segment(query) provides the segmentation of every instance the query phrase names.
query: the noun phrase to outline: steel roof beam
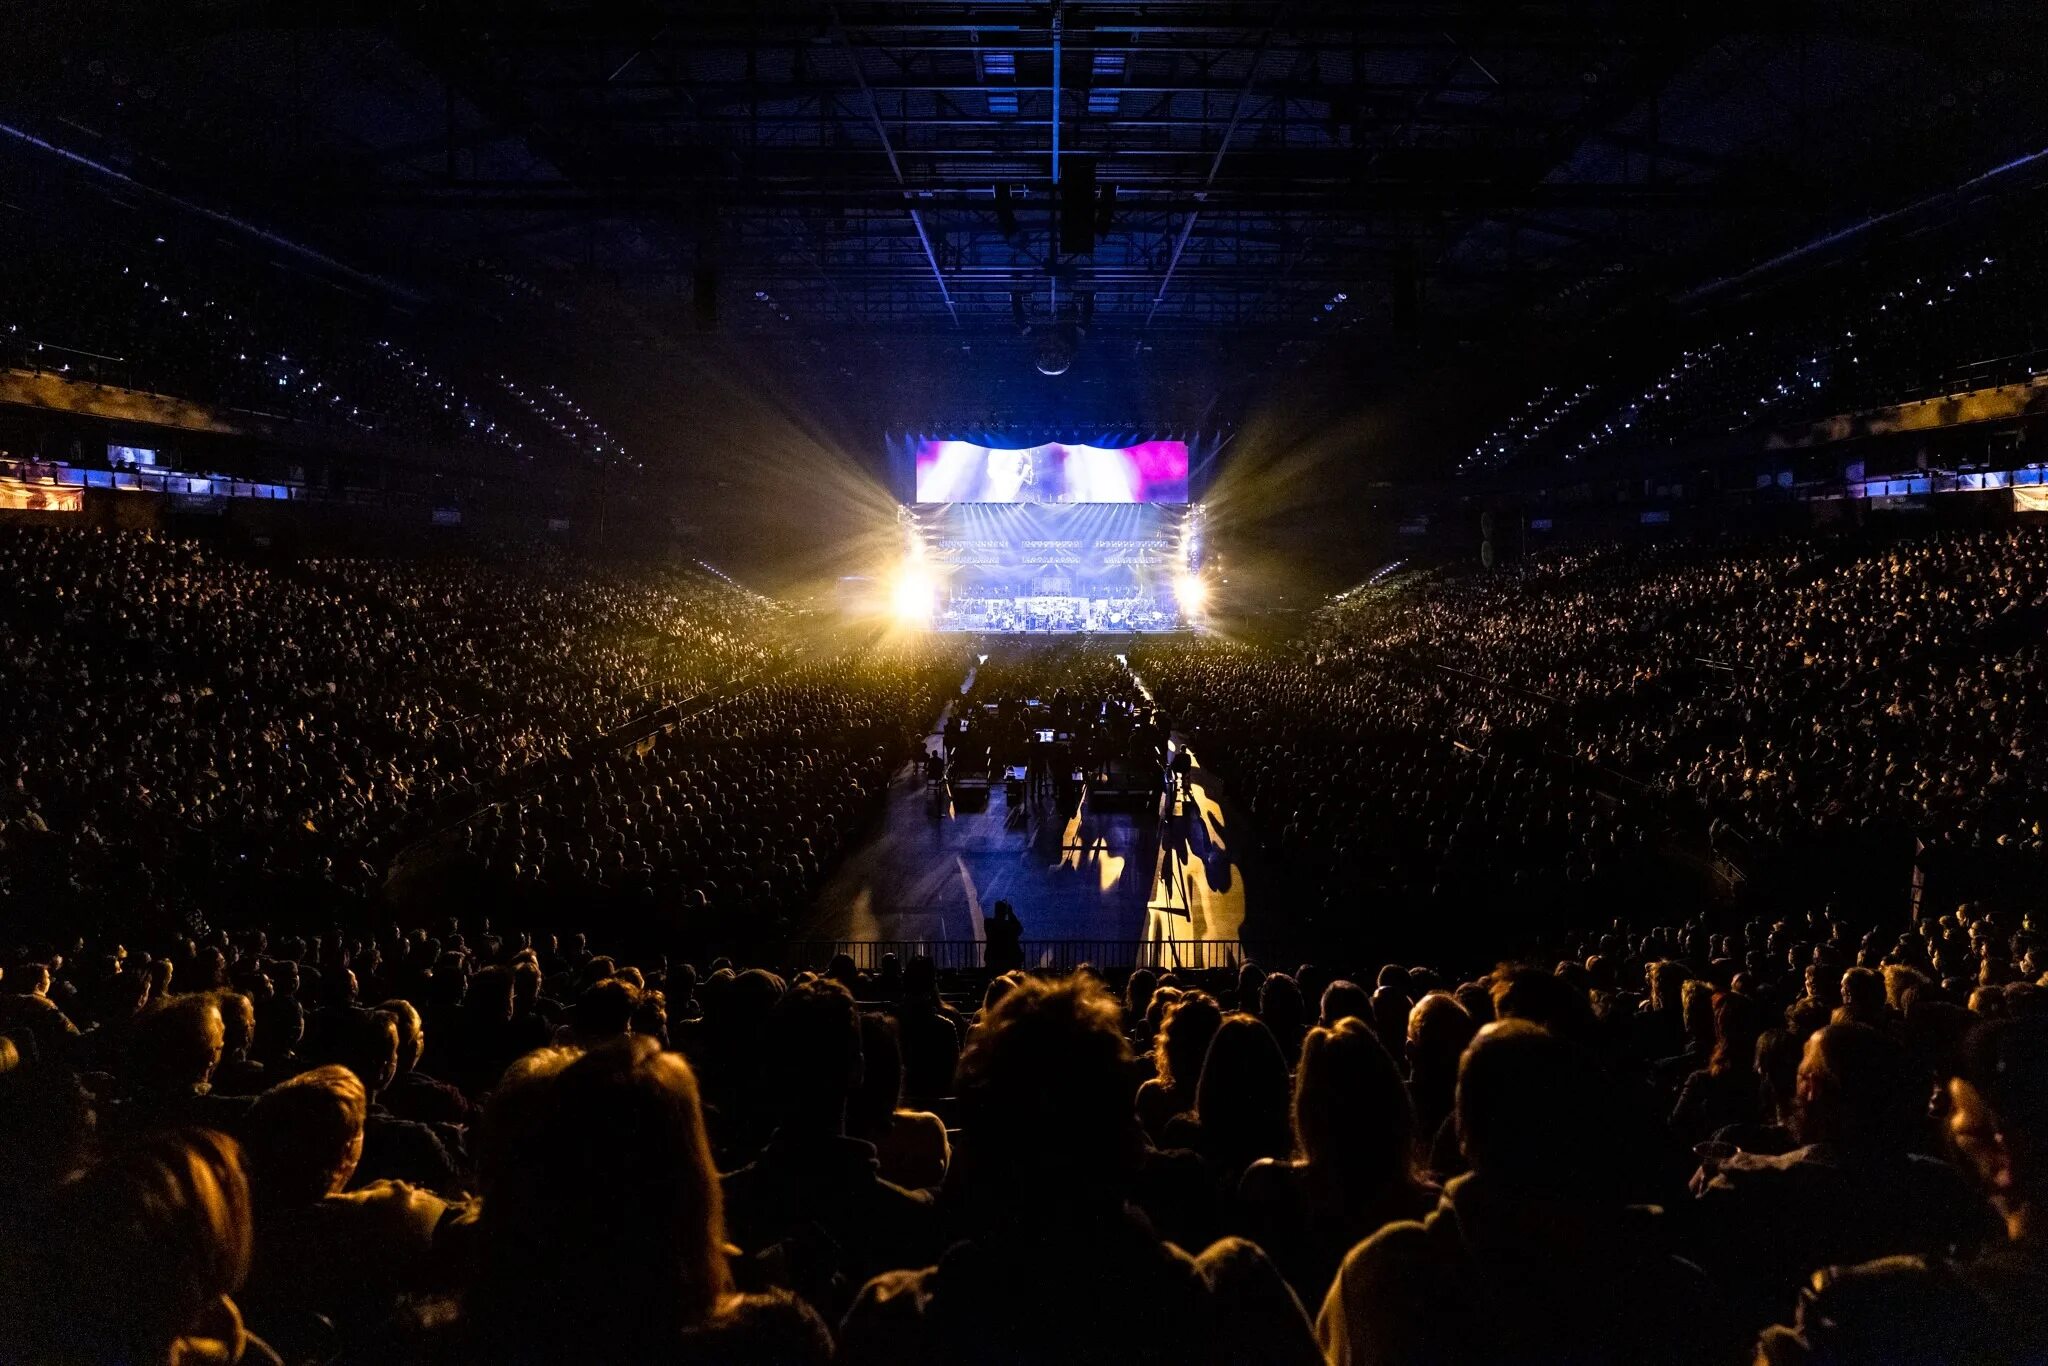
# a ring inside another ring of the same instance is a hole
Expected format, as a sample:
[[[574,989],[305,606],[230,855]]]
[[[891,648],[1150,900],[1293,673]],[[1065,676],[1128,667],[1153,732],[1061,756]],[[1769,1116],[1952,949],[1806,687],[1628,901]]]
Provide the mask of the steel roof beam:
[[[867,98],[869,114],[899,188],[908,191],[907,181],[882,119],[873,91],[868,86],[858,50],[844,29],[840,27],[839,34],[847,51],[862,92]],[[909,213],[945,306],[957,326],[958,314],[918,207],[911,203]],[[838,12],[835,6],[832,11],[834,25],[838,26]]]

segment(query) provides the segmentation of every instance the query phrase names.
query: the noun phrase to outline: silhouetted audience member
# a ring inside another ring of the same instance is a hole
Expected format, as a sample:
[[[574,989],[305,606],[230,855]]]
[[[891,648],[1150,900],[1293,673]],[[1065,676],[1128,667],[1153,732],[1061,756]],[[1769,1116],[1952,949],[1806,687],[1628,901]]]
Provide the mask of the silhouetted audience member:
[[[1453,1174],[1463,1166],[1455,1160],[1456,1136],[1452,1120],[1458,1070],[1463,1055],[1478,1027],[1456,996],[1433,991],[1419,1000],[1409,1014],[1405,1035],[1408,1089],[1414,1107],[1416,1156],[1425,1169]],[[1437,1148],[1444,1148],[1443,1166],[1438,1167]]]
[[[230,1097],[251,1096],[263,1090],[269,1081],[263,1064],[252,1056],[256,1022],[255,1006],[250,997],[238,992],[219,992],[216,997],[224,1027],[222,1056],[210,1079],[210,1094]]]
[[[378,1096],[382,1104],[399,1118],[429,1124],[461,1125],[470,1123],[478,1112],[459,1087],[432,1077],[420,1067],[427,1047],[426,1032],[420,1014],[407,999],[394,999],[381,1003],[376,1010],[391,1017],[398,1032],[397,1074]]]
[[[139,1366],[274,1365],[279,1357],[246,1327],[234,1297],[247,1279],[251,1256],[251,1199],[239,1146],[225,1135],[201,1129],[156,1131],[108,1154],[56,1192],[34,1246],[8,1250],[9,1272],[0,1295],[0,1356],[61,1366],[135,1363]]]
[[[1600,1075],[1578,1047],[1525,1020],[1509,1020],[1482,1029],[1461,1064],[1456,1106],[1457,1131],[1471,1170],[1447,1185],[1438,1208],[1423,1221],[1392,1223],[1346,1256],[1318,1317],[1317,1334],[1331,1364],[1404,1363],[1717,1361],[1728,1346],[1703,1276],[1669,1253],[1650,1212],[1616,1203],[1604,1170],[1615,1137],[1598,1126]]]
[[[1389,1222],[1421,1218],[1436,1206],[1437,1192],[1415,1174],[1415,1118],[1398,1069],[1361,1018],[1347,1017],[1332,1027],[1308,1031],[1295,1077],[1292,1112],[1295,1157],[1259,1159],[1245,1171],[1238,1195],[1245,1233],[1271,1256],[1304,1304],[1320,1304],[1342,1259],[1351,1248]]]
[[[191,993],[170,997],[151,1005],[136,1021],[129,1037],[129,1078],[132,1083],[119,1104],[109,1108],[107,1116],[113,1129],[130,1134],[183,1127],[205,1127],[232,1133],[250,1105],[247,1098],[212,1095],[211,1080],[225,1048],[225,1027],[217,997],[211,993]]]
[[[1318,1023],[1325,1028],[1332,1027],[1344,1018],[1358,1018],[1370,1025],[1374,1024],[1370,993],[1350,980],[1337,980],[1326,987],[1321,996]]]
[[[370,1099],[353,1071],[329,1064],[300,1074],[259,1095],[245,1123],[247,1160],[254,1202],[254,1270],[242,1300],[252,1322],[280,1346],[300,1340],[316,1316],[355,1335],[382,1329],[401,1295],[435,1288],[433,1261],[436,1234],[450,1206],[432,1193],[388,1180],[349,1190],[363,1147]]]
[[[1021,969],[1025,963],[1021,942],[1024,927],[1009,900],[1000,900],[995,903],[992,915],[984,924],[986,944],[984,955],[985,966],[992,973],[1000,973]]]
[[[905,1092],[911,1099],[924,1102],[952,1094],[954,1074],[963,1040],[964,1023],[946,1006],[938,991],[935,965],[930,958],[920,954],[912,958],[904,970],[899,999],[895,1007],[905,1065]]]
[[[450,1151],[446,1130],[400,1117],[381,1105],[381,1093],[398,1076],[399,1032],[395,1017],[384,1012],[349,1009],[338,1013],[328,1026],[330,1059],[352,1072],[364,1086],[367,1102],[363,1147],[354,1180],[363,1185],[389,1180],[402,1182],[448,1196],[461,1195],[467,1185],[457,1153]]]
[[[836,982],[818,979],[794,985],[777,1004],[769,1025],[777,1125],[764,1150],[752,1161],[722,1179],[729,1236],[769,1277],[794,1287],[829,1317],[842,1313],[864,1281],[885,1269],[924,1263],[937,1249],[937,1227],[930,1199],[882,1179],[874,1143],[848,1135],[848,1110],[861,1094],[865,1064],[860,1013],[850,994]]]
[[[1176,1117],[1166,1125],[1163,1146],[1187,1148],[1200,1154],[1224,1195],[1233,1195],[1246,1168],[1259,1159],[1287,1157],[1294,1143],[1289,1119],[1290,1089],[1287,1064],[1271,1031],[1257,1017],[1235,1012],[1224,1017],[1210,1043],[1197,1086],[1194,1111]]]
[[[1182,994],[1167,1007],[1156,1037],[1153,1053],[1155,1075],[1141,1085],[1136,1102],[1138,1114],[1145,1132],[1155,1144],[1163,1140],[1169,1120],[1194,1109],[1198,1085],[1208,1050],[1223,1017],[1215,999],[1201,990]]]
[[[1136,1361],[1313,1363],[1319,1358],[1300,1308],[1263,1254],[1247,1242],[1222,1242],[1194,1258],[1162,1240],[1123,1201],[1143,1143],[1131,1108],[1130,1061],[1116,1001],[1091,980],[1078,976],[1055,982],[1028,979],[1005,995],[960,1062],[962,1132],[949,1191],[963,1235],[934,1266],[886,1273],[869,1282],[844,1320],[839,1360],[861,1366],[1063,1361],[1120,1366]]]
[[[1714,1042],[1705,1066],[1693,1071],[1686,1079],[1677,1096],[1670,1122],[1675,1137],[1689,1144],[1702,1141],[1727,1128],[1753,1126],[1763,1121],[1760,1087],[1755,1067],[1756,1048],[1767,1017],[1761,1006],[1751,998],[1733,991],[1715,992],[1712,1002]]]
[[[477,1269],[452,1320],[434,1320],[417,1357],[425,1362],[610,1363],[699,1360],[742,1363],[824,1363],[832,1355],[829,1334],[813,1312],[785,1294],[736,1294],[726,1256],[723,1209],[694,1075],[685,1060],[644,1039],[626,1037],[587,1053],[565,1048],[530,1054],[509,1071],[486,1109],[480,1159],[481,1208],[475,1233]]]
[[[863,1060],[862,1080],[848,1107],[848,1135],[874,1144],[882,1178],[910,1190],[935,1189],[942,1183],[951,1154],[945,1123],[936,1113],[902,1107],[903,1063],[894,1020],[878,1012],[863,1012],[860,1019]]]
[[[1897,1254],[1937,1254],[1973,1248],[1992,1232],[1982,1201],[1952,1166],[1918,1149],[1927,1145],[1924,1089],[1903,1046],[1867,1024],[1831,1024],[1807,1040],[1797,1077],[1792,1124],[1800,1146],[1780,1156],[1738,1152],[1722,1161],[1701,1195],[1696,1214],[1704,1263],[1733,1296],[1752,1331],[1784,1311],[1813,1269]]]
[[[2048,1360],[2048,1132],[2048,1019],[2037,1017],[1982,1024],[1969,1041],[1957,1072],[1948,1079],[1950,1137],[1998,1215],[2002,1228],[1978,1256],[1962,1259],[1922,1253],[1892,1256],[1854,1266],[1817,1270],[1801,1295],[1794,1323],[1765,1331],[1757,1359],[1772,1366],[1816,1366],[1879,1361],[1900,1366],[2014,1366]]]

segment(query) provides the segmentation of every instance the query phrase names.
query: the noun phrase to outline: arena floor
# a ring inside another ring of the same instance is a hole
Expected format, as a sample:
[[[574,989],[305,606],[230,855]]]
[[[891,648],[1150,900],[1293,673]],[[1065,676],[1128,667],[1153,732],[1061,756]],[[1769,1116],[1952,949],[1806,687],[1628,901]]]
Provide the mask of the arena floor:
[[[825,886],[799,938],[920,941],[981,939],[983,918],[999,900],[1009,900],[1023,922],[1025,940],[1235,940],[1247,912],[1247,882],[1227,847],[1227,812],[1211,791],[1197,754],[1190,799],[1109,810],[1084,795],[1079,810],[1063,818],[1050,799],[1010,801],[999,785],[986,801],[934,799],[910,766],[896,779],[880,831]]]

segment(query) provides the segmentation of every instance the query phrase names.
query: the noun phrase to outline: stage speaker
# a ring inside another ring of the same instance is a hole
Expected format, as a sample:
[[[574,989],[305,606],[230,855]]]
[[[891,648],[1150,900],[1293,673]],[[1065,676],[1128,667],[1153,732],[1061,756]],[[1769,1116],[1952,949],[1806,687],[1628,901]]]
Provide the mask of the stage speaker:
[[[1066,255],[1088,254],[1093,251],[1096,239],[1096,166],[1093,157],[1067,157],[1062,160],[1060,193],[1060,251]]]
[[[699,266],[694,273],[691,305],[696,330],[706,332],[716,331],[718,324],[718,300],[719,280],[716,270],[707,266]]]

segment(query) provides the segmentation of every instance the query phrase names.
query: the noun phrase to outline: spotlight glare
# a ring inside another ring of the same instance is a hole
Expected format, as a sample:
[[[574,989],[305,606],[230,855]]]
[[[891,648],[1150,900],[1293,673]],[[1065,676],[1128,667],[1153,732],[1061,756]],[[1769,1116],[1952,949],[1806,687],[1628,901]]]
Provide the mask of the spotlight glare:
[[[901,624],[920,627],[929,625],[934,610],[935,584],[933,578],[922,566],[907,562],[899,571],[892,589],[892,606],[894,615]]]
[[[1206,606],[1209,593],[1208,584],[1198,573],[1188,572],[1175,577],[1174,586],[1175,598],[1182,612],[1191,617],[1200,615]]]

